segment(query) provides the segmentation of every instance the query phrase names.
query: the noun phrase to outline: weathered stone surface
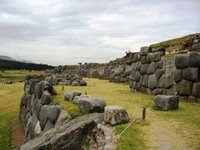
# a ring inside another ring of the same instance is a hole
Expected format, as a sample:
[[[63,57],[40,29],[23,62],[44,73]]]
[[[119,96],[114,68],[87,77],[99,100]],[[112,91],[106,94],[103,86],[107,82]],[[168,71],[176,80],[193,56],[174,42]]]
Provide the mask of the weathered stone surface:
[[[141,61],[138,61],[136,66],[136,70],[139,71],[141,67],[142,64]]]
[[[149,89],[153,90],[153,89],[157,88],[157,86],[158,82],[156,77],[154,73],[153,75],[151,75],[149,76],[148,85]]]
[[[199,73],[198,68],[194,68],[190,67],[190,68],[183,69],[183,79],[191,81],[198,81],[199,75]]]
[[[146,56],[142,56],[141,59],[141,63],[144,64],[150,64],[151,63],[150,58],[151,57]]]
[[[140,71],[141,75],[145,75],[147,72],[147,71],[149,64],[142,64],[141,67]]]
[[[192,47],[193,50],[200,50],[200,43],[195,43],[197,44],[193,44]]]
[[[199,98],[200,96],[200,82],[197,82],[193,84],[192,93],[192,95]]]
[[[105,107],[104,120],[107,123],[113,125],[119,124],[126,123],[129,121],[128,114],[125,109],[126,108],[124,108],[120,106],[116,106],[112,105],[114,106],[107,106]]]
[[[102,122],[103,120],[103,114],[100,114],[94,113],[92,114],[91,114],[79,117],[61,126],[58,126],[49,130],[42,135],[31,140],[21,146],[20,150],[43,150],[56,149],[54,148],[61,150],[75,150],[82,149],[82,146],[85,141],[84,140],[86,137],[97,124]]]
[[[163,67],[163,61],[158,61],[160,62],[156,62],[156,69],[162,69]]]
[[[155,52],[157,53],[149,53],[151,63],[152,62],[157,62],[161,60],[161,56],[160,52]]]
[[[189,66],[194,67],[200,67],[200,52],[191,52],[189,58]]]
[[[37,83],[35,87],[34,93],[36,97],[40,99],[42,95],[45,90],[49,92],[51,95],[55,95],[56,93],[52,85],[51,85],[46,81],[40,81],[42,82]]]
[[[146,46],[145,47],[141,47],[140,51],[140,55],[143,56],[147,56],[148,52],[149,54],[149,50],[150,48]]]
[[[80,96],[81,94],[81,92],[77,91],[67,91],[69,92],[65,92],[64,95],[64,99],[68,101],[73,101],[74,97],[76,96]]]
[[[42,130],[44,130],[44,129],[46,125],[47,121],[50,121],[54,126],[60,113],[60,109],[58,107],[54,106],[51,106],[45,105],[41,107],[41,109],[39,117],[40,125]]]
[[[67,122],[70,121],[71,117],[67,111],[61,110],[61,111],[58,118],[56,122],[56,126],[61,126],[62,124]]]
[[[104,111],[104,107],[106,106],[105,102],[102,98],[94,97],[87,95],[82,95],[78,97],[78,96],[75,97],[80,110],[83,113],[87,113],[102,112]]]
[[[187,96],[192,94],[192,82],[185,80],[183,80],[177,84],[176,89],[177,90],[177,94],[181,96]]]
[[[164,72],[162,69],[158,69],[155,71],[155,75],[157,79],[158,81]]]
[[[174,80],[176,83],[181,81],[182,79],[182,70],[180,69],[176,69],[176,71],[174,73]]]
[[[148,75],[153,74],[155,73],[156,69],[156,64],[157,63],[153,62],[148,66],[147,73]]]
[[[175,64],[177,69],[183,69],[189,67],[189,55],[187,54],[180,54],[176,56],[175,59]]]
[[[50,104],[53,100],[51,95],[48,91],[44,91],[41,98],[41,103],[42,105],[46,105]]]
[[[173,110],[178,108],[179,100],[180,99],[176,96],[159,95],[158,95],[154,97],[154,100],[153,109],[158,110]]]
[[[167,74],[163,74],[159,80],[158,85],[158,87],[163,88],[168,88],[172,87],[174,83],[173,82],[173,76],[171,74],[165,75]]]
[[[147,75],[146,74],[143,78],[142,84],[144,87],[148,87],[148,84],[149,76]]]

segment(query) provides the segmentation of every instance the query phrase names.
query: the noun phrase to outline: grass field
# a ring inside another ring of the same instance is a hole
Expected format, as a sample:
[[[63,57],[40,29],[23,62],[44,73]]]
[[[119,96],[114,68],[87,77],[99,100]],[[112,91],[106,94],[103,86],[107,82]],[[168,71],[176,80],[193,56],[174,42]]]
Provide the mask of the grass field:
[[[0,78],[0,150],[7,150],[11,149],[11,122],[12,118],[17,117],[18,117],[19,107],[19,102],[21,97],[23,93],[23,87],[24,83],[20,83],[19,81],[24,80],[24,77],[29,74],[43,74],[43,72],[34,71],[28,72],[30,71],[3,71],[5,72],[0,72],[1,77]],[[13,84],[3,84],[5,83],[3,82],[7,80],[11,80],[16,82]]]
[[[88,86],[84,87],[79,87],[65,86],[65,91],[77,90],[83,93],[87,92],[88,95],[98,96],[104,98],[108,106],[114,104],[124,106],[127,110],[129,114],[130,120],[131,120],[135,117],[139,118],[130,126],[127,131],[122,134],[117,146],[119,150],[154,150],[163,148],[164,149],[174,149],[172,150],[181,149],[196,150],[200,149],[200,105],[198,104],[180,103],[180,109],[173,111],[169,111],[165,112],[161,111],[155,111],[151,109],[153,97],[143,94],[130,92],[128,85],[122,84],[111,83],[105,80],[91,79],[84,79],[88,82]],[[11,119],[18,116],[19,108],[19,101],[21,96],[23,92],[23,83],[16,82],[19,79],[21,79],[21,76],[25,76],[28,72],[21,71],[16,74],[21,74],[17,80],[17,77],[14,84],[8,85],[3,84],[3,79],[1,79],[0,86],[0,150],[7,150],[11,149]],[[64,91],[61,90],[61,86],[55,86],[55,88],[58,93],[58,95],[54,97],[55,103],[59,103],[74,117],[82,114],[79,111],[77,106],[71,103],[64,101]],[[141,121],[141,112],[143,106],[147,106],[147,119],[145,122]],[[116,133],[121,133],[122,130],[125,129],[128,124],[115,126],[114,129]],[[7,73],[14,76],[15,72],[12,71]],[[31,72],[37,74],[40,72]]]
[[[118,150],[141,150],[148,149],[152,150],[159,149],[183,149],[196,150],[200,149],[200,106],[199,104],[183,103],[185,102],[180,103],[180,108],[175,111],[155,111],[151,109],[153,97],[143,94],[130,92],[129,86],[125,84],[121,84],[111,83],[105,80],[91,79],[85,79],[89,85],[85,87],[79,87],[65,86],[65,91],[79,90],[83,93],[87,92],[88,95],[98,96],[104,98],[108,106],[109,105],[120,105],[126,108],[129,114],[130,120],[131,120],[135,117],[139,118],[134,122],[126,132],[122,135],[120,140],[118,143]],[[81,115],[76,105],[69,102],[64,101],[64,93],[61,89],[61,86],[55,86],[56,89],[59,95],[55,97],[55,101],[61,103],[64,107],[72,116]],[[147,118],[146,122],[141,121],[141,114],[143,105],[147,107]],[[124,125],[119,125],[114,128],[117,133],[120,133],[128,124]]]

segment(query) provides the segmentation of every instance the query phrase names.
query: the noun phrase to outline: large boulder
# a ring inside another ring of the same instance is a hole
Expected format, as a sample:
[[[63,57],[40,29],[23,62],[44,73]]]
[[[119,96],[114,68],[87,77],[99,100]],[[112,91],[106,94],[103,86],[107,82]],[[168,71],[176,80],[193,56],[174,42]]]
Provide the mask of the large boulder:
[[[153,74],[149,76],[148,85],[149,89],[153,90],[154,89],[157,87],[158,82],[155,74]]]
[[[146,46],[142,47],[141,47],[140,51],[140,55],[143,56],[147,56],[149,52],[150,48]]]
[[[190,54],[189,61],[189,65],[192,67],[200,67],[200,52],[191,52]]]
[[[173,110],[178,108],[179,101],[179,97],[175,96],[163,95],[158,95],[154,97],[154,100],[153,109],[158,110]]]
[[[190,68],[183,69],[183,79],[191,81],[198,81],[199,75],[199,73],[198,68],[188,67]]]
[[[189,55],[187,54],[180,54],[176,56],[175,59],[175,64],[177,69],[183,69],[189,67]]]
[[[48,91],[44,91],[41,98],[41,103],[42,105],[46,105],[50,104],[53,100],[52,96]]]
[[[50,121],[54,126],[59,116],[61,110],[59,110],[61,109],[55,106],[51,106],[45,105],[41,107],[41,112],[40,110],[39,119],[41,128],[43,131],[45,127],[48,121]]]
[[[149,64],[142,64],[140,70],[141,75],[143,75],[147,74],[147,71]]]
[[[188,96],[192,94],[192,82],[185,80],[183,80],[177,84],[176,89],[178,95],[183,96]]]
[[[181,81],[182,79],[182,69],[176,69],[174,73],[174,80],[176,83]]]
[[[81,92],[77,91],[72,91],[68,92],[65,92],[64,95],[64,100],[69,101],[73,101],[74,97],[76,96],[80,96],[81,94]]]
[[[171,88],[173,85],[174,84],[173,79],[173,75],[169,74],[163,74],[160,78],[158,83],[158,87],[163,88]]]
[[[199,98],[200,96],[200,82],[197,82],[193,84],[192,93],[192,95]]]
[[[87,143],[84,142],[86,138],[94,127],[99,123],[103,122],[103,114],[100,114],[95,113],[83,116],[82,116],[72,120],[71,121],[60,126],[58,126],[47,131],[43,134],[42,135],[37,137],[32,140],[28,141],[28,142],[21,146],[20,150],[48,150],[52,149],[67,150],[77,150],[82,149],[82,146]]]
[[[127,123],[129,120],[128,114],[126,110],[121,106],[107,106],[105,107],[104,120],[105,122],[111,125],[121,124],[123,123]]]
[[[149,66],[147,70],[147,74],[150,75],[150,74],[154,74],[156,70],[156,63],[154,62],[152,62]]]
[[[105,102],[102,98],[94,97],[87,95],[82,95],[78,97],[77,95],[75,98],[77,102],[77,106],[78,105],[81,112],[84,113],[89,113],[100,112],[104,112],[104,107],[106,106]]]

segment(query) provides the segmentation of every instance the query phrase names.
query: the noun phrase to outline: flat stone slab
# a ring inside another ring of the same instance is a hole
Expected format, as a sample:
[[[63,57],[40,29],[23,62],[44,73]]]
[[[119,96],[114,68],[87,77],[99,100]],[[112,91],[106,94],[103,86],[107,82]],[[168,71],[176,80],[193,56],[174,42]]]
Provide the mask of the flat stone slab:
[[[104,120],[107,124],[113,125],[127,123],[129,120],[128,114],[125,108],[121,106],[111,105],[113,106],[107,106],[105,107]]]
[[[174,110],[178,108],[179,101],[179,97],[178,96],[164,95],[158,95],[154,97],[154,100],[153,109],[158,110]]]

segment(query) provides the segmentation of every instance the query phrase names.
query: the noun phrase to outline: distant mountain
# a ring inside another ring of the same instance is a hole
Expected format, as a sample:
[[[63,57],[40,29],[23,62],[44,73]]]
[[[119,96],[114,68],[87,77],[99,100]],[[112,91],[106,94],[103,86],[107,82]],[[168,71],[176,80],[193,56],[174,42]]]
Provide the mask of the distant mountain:
[[[7,60],[12,61],[16,61],[16,60],[8,56],[0,55],[0,60]]]

